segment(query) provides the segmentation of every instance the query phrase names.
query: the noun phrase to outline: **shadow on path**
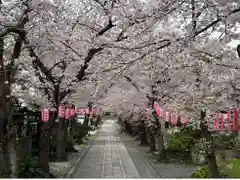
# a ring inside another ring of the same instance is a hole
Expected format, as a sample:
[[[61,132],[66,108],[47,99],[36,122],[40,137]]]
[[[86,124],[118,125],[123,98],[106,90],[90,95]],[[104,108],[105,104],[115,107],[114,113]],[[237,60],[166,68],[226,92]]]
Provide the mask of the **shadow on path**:
[[[139,173],[141,178],[158,178],[156,177],[163,178],[189,178],[194,171],[195,171],[196,167],[182,164],[172,164],[154,163],[153,160],[152,156],[149,152],[148,154],[149,147],[139,147],[139,141],[137,141],[132,137],[128,135],[120,133],[119,126],[116,122],[114,127],[118,130],[115,131],[115,136],[120,138],[120,139],[125,146],[129,154]]]

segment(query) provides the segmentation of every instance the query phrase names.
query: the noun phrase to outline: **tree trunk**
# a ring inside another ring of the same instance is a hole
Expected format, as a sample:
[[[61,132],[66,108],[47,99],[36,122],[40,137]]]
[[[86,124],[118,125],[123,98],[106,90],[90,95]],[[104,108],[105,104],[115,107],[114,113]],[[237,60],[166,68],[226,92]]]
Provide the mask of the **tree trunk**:
[[[144,125],[140,124],[138,128],[139,132],[140,145],[148,145],[147,137],[146,128],[145,129]]]
[[[212,174],[212,178],[219,178],[219,172],[216,159],[216,152],[215,150],[213,138],[209,132],[207,134],[205,131],[205,135],[204,133],[206,139],[211,143],[211,146],[209,150],[207,156],[206,154],[206,158],[208,165],[208,166]]]
[[[7,175],[13,178],[15,178],[17,174],[16,173],[17,161],[16,154],[16,150],[15,146],[16,142],[16,132],[13,124],[12,115],[12,99],[6,96],[11,94],[11,90],[9,84],[7,85],[3,83],[4,78],[3,73],[0,73],[0,87],[1,85],[0,92],[0,100],[1,98],[0,107],[0,138],[4,159],[3,157],[5,167],[3,167],[4,170]],[[0,70],[4,71],[1,68],[0,69]]]
[[[84,120],[83,125],[88,126],[89,122],[89,117],[87,116],[85,116]]]
[[[8,178],[9,178],[9,177],[11,174],[11,172],[9,160],[9,156],[7,147],[5,144],[2,146],[3,159],[2,158],[3,162],[2,164],[5,166],[1,167],[2,171],[1,174],[2,172],[3,177]]]
[[[207,159],[208,166],[212,173],[212,177],[210,178],[219,178],[219,172],[216,160],[215,152],[212,153],[206,157]]]
[[[156,141],[153,127],[150,127],[149,132],[149,140],[150,148],[150,152],[155,152],[156,150]]]
[[[158,128],[157,133],[157,142],[158,148],[159,156],[165,158],[166,157],[165,150],[164,142],[164,138],[161,128]]]
[[[43,142],[46,141],[44,142],[48,141],[48,138],[44,138],[44,140],[43,138],[41,142],[40,140],[40,149],[39,158],[39,162],[41,169],[45,172],[49,172],[49,163],[48,165],[49,161],[49,142],[45,143]]]
[[[101,121],[101,116],[99,115],[97,115],[96,126],[97,128],[100,123]]]
[[[57,161],[65,161],[67,160],[66,145],[66,127],[65,120],[60,118],[58,124],[57,141],[57,147],[56,151],[57,155]]]
[[[53,128],[55,120],[57,117],[57,113],[59,112],[55,111],[57,112],[51,112],[50,116],[50,120],[42,125],[40,128],[40,132],[39,149],[40,149],[39,156],[39,162],[40,166],[43,170],[45,172],[49,172],[49,155],[50,145],[50,141],[53,135]]]
[[[207,155],[206,158],[208,165],[208,166],[212,173],[212,178],[219,178],[219,172],[216,159],[216,150],[215,150],[213,137],[211,136],[210,132],[206,131],[208,132],[205,132],[205,137],[211,144],[211,146]]]
[[[206,138],[209,143],[210,141],[210,149],[208,149],[208,151],[206,155],[206,159],[208,164],[208,166],[212,174],[212,178],[219,178],[219,172],[216,159],[216,153],[215,149],[214,142],[213,138],[211,134],[208,130],[208,128],[204,120],[206,115],[206,113],[205,111],[201,111],[201,119],[200,117],[201,122],[200,127],[201,135],[205,138]]]
[[[17,178],[17,161],[16,146],[16,142],[15,138],[13,139],[8,142],[8,147],[7,145],[8,150],[9,158],[11,173],[10,179],[11,178]]]
[[[40,149],[39,154],[39,162],[40,166],[44,172],[49,172],[49,157],[50,143],[50,139],[52,135],[51,130],[52,132],[52,128],[49,127],[51,126],[50,122],[46,122],[48,123],[43,124],[40,131],[42,132],[40,132],[39,149]]]
[[[75,152],[78,151],[74,149],[73,139],[74,131],[75,131],[74,128],[76,125],[76,118],[72,118],[69,123],[68,130],[68,136],[69,140],[68,138],[67,152]]]

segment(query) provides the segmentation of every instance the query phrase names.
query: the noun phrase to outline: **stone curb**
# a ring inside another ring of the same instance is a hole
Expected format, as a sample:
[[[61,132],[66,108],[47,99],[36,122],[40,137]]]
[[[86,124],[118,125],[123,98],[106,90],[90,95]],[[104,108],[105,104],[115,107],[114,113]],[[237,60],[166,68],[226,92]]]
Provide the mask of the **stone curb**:
[[[76,160],[73,164],[69,169],[67,173],[60,178],[70,178],[75,172],[78,167],[77,165],[84,159],[87,154],[87,153],[94,143],[94,140],[90,140],[90,142],[86,148],[85,147],[82,153],[81,153],[79,158],[77,159]],[[99,132],[101,128],[101,126],[100,126],[95,135],[97,135]]]

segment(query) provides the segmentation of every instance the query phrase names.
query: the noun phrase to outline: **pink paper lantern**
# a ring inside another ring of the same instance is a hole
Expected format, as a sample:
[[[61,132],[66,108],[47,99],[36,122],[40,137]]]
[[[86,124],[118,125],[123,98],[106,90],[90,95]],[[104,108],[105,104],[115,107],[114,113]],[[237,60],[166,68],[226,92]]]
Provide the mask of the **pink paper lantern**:
[[[233,130],[239,130],[239,109],[236,109],[234,113],[234,125]]]
[[[162,116],[161,115],[160,108],[156,105],[158,104],[154,103],[154,108],[158,117]]]
[[[171,124],[173,125],[177,125],[177,122],[178,116],[176,112],[172,112],[174,113],[171,113]]]
[[[75,109],[71,109],[71,117],[75,116],[75,113],[76,115]]]
[[[65,112],[65,119],[69,120],[70,118],[71,120],[71,109],[67,108]]]
[[[89,109],[87,107],[85,110],[86,115],[87,114],[89,114]]]
[[[170,122],[170,113],[167,111],[165,111],[165,115],[164,118],[166,122]]]
[[[216,112],[215,115],[214,124],[213,122],[214,128],[214,130],[220,130],[219,123],[220,118],[221,114],[222,113]]]
[[[41,113],[42,117],[41,119],[43,122],[47,122],[49,119],[50,115],[49,114],[49,110],[47,109],[43,109]]]
[[[58,114],[60,118],[64,118],[64,111],[65,111],[63,106],[59,106],[58,110]]]

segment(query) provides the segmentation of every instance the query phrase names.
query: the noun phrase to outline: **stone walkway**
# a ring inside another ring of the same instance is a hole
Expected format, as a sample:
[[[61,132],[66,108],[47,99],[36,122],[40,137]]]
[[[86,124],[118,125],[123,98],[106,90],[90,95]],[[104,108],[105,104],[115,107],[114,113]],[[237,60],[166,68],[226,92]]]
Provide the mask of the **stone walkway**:
[[[114,121],[110,120],[106,120],[103,125],[97,138],[94,144],[90,149],[83,161],[79,165],[71,177],[75,178],[139,178],[140,176],[124,145],[114,134],[115,129],[114,126]]]
[[[114,120],[105,120],[99,133],[94,143],[87,153],[84,159],[76,165],[76,167],[70,178],[155,178],[164,177],[162,173],[159,176],[156,170],[159,171],[159,169],[152,168],[144,159],[142,153],[135,148],[131,147],[124,142],[117,128],[116,124]],[[171,169],[161,167],[160,171],[166,171],[171,172]],[[179,175],[174,173],[176,178]],[[170,175],[165,174],[166,178]],[[180,177],[185,177],[179,174]]]

